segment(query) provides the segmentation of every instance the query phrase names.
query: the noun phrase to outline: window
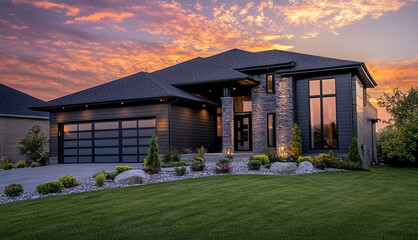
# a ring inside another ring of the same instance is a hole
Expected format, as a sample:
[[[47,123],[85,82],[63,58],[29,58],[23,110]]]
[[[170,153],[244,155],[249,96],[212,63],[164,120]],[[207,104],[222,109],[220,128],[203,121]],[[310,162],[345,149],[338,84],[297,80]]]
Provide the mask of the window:
[[[217,137],[222,137],[222,108],[218,107],[217,110],[217,117],[216,115],[217,123]]]
[[[251,112],[252,110],[252,106],[251,95],[248,95],[244,96],[238,96],[234,98],[234,110],[236,113],[247,112]]]
[[[267,131],[268,147],[272,147],[276,146],[275,131],[275,114],[268,114],[267,117]]]
[[[309,80],[309,91],[310,97],[309,101],[310,107],[310,147],[313,149],[329,149],[338,147],[336,116],[336,102],[335,79],[321,79],[317,80]]]
[[[267,93],[274,93],[274,89],[275,89],[274,87],[275,83],[274,79],[274,75],[271,74],[266,76],[266,85]]]

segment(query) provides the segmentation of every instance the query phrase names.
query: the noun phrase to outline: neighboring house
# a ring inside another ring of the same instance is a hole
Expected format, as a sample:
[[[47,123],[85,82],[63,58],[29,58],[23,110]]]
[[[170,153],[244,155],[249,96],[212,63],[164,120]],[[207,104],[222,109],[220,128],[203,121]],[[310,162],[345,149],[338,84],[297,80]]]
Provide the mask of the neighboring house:
[[[234,49],[206,58],[200,57],[150,73],[142,72],[53,100],[33,109],[51,112],[51,157],[61,163],[104,162],[142,162],[146,156],[151,135],[157,134],[160,148],[176,148],[184,151],[203,145],[213,152],[240,151],[264,152],[266,148],[273,147],[280,155],[287,155],[293,124],[298,123],[301,129],[304,155],[327,152],[331,149],[337,154],[346,155],[352,138],[357,136],[362,155],[367,165],[376,158],[374,122],[377,116],[377,111],[367,100],[367,88],[374,88],[376,84],[364,63],[309,55],[277,50],[252,52]]]
[[[33,125],[37,124],[41,127],[42,133],[43,131],[49,140],[49,113],[31,110],[27,107],[45,103],[43,101],[38,99],[2,84],[0,84],[0,157],[7,156],[11,158],[15,162],[20,160],[24,160],[24,156],[21,156],[18,149],[19,143],[25,135],[25,134],[29,132]]]

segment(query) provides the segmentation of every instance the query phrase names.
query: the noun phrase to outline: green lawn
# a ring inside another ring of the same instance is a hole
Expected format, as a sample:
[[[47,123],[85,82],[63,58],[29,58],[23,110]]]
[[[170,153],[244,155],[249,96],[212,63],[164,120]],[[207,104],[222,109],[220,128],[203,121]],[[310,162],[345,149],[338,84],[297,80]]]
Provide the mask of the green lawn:
[[[400,169],[385,167],[374,167],[369,171],[349,171],[296,176],[221,176],[180,181],[125,188],[51,197],[0,205],[0,238],[5,239],[351,239],[418,239],[418,169]]]

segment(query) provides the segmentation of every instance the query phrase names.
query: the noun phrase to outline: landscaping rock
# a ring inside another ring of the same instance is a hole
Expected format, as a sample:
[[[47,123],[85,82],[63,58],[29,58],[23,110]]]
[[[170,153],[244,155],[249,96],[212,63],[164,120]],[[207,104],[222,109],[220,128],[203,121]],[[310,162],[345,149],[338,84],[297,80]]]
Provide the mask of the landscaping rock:
[[[314,169],[312,163],[311,163],[307,161],[304,161],[300,163],[297,169],[297,172],[301,174],[304,173],[313,173]]]
[[[271,165],[270,170],[271,171],[275,173],[284,174],[295,174],[297,169],[296,165],[294,163],[288,162],[276,162]]]
[[[135,170],[129,170],[117,175],[114,181],[117,184],[139,184],[146,183],[148,182],[150,178],[149,174],[146,173],[142,170],[139,169]]]

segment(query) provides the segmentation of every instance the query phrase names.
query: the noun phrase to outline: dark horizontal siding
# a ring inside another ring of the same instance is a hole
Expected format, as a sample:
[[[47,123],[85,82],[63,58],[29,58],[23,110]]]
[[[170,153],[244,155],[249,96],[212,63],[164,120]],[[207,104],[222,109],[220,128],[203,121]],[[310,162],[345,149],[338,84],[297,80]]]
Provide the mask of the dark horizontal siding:
[[[60,112],[51,113],[50,120],[51,118],[51,157],[58,157],[58,123],[64,123],[90,121],[112,120],[121,119],[130,119],[152,117],[156,117],[157,123],[157,132],[159,145],[161,148],[165,148],[169,146],[169,134],[168,111],[168,104],[154,104],[138,106],[124,106],[112,108],[90,109]]]
[[[339,153],[347,153],[352,136],[352,119],[351,112],[352,108],[351,87],[351,78],[349,73],[345,74],[325,76],[328,78],[336,78],[336,97],[337,119],[338,144],[339,148],[332,151]],[[303,79],[297,79],[295,84],[296,88],[296,95],[295,99],[296,109],[296,121],[299,125],[301,129],[302,143],[303,153],[315,153],[326,152],[329,150],[310,150],[309,139],[310,112],[309,97],[309,82],[310,78],[305,78]],[[317,80],[319,77],[315,77]]]
[[[202,145],[207,147],[215,143],[215,115],[206,109],[199,109],[193,108],[186,106],[175,105],[173,104],[171,108],[171,146],[177,148],[183,149],[186,148],[196,148]]]

